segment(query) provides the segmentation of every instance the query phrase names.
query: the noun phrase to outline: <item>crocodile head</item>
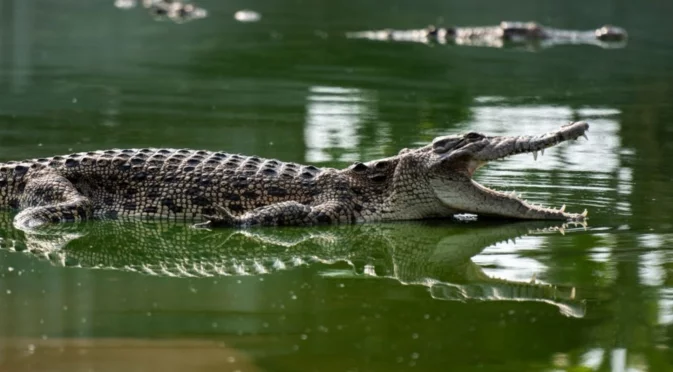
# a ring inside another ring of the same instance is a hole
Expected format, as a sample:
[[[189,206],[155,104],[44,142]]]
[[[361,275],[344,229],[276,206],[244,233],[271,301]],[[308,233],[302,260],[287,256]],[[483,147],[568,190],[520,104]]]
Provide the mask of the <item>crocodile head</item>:
[[[557,131],[538,136],[488,136],[474,132],[436,138],[431,145],[421,149],[428,152],[429,160],[427,164],[431,188],[437,197],[448,208],[474,214],[526,219],[535,219],[584,220],[587,212],[581,214],[565,213],[565,205],[559,209],[546,208],[530,204],[513,193],[505,193],[496,191],[483,186],[472,179],[475,171],[488,162],[521,153],[532,153],[537,158],[538,151],[542,152],[547,148],[568,140],[573,140],[584,135],[590,126],[585,122],[575,122],[562,127]]]
[[[537,40],[546,38],[547,34],[542,26],[534,22],[513,22],[503,21],[500,25],[500,34],[503,39],[509,41],[514,41]]]
[[[609,25],[605,25],[595,31],[595,35],[598,40],[605,41],[624,41],[627,37],[627,32],[622,28],[614,26]]]

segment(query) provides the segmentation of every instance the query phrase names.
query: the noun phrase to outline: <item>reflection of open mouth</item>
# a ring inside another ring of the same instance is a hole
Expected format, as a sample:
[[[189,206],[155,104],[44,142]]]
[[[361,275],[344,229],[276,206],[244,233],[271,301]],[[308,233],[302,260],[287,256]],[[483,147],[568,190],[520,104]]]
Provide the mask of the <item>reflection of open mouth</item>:
[[[485,136],[481,134],[472,132],[464,135],[458,139],[454,136],[437,138],[433,143],[433,151],[443,157],[442,161],[450,165],[453,170],[464,169],[470,178],[470,182],[452,182],[441,179],[433,181],[433,187],[437,195],[447,206],[468,212],[486,215],[493,215],[525,219],[550,219],[583,221],[587,215],[587,210],[580,214],[565,213],[565,205],[558,209],[535,206],[518,197],[514,192],[508,193],[499,192],[479,184],[471,178],[476,170],[491,160],[495,160],[523,153],[532,153],[536,160],[538,153],[543,153],[545,149],[569,140],[574,140],[582,136],[586,137],[585,133],[590,126],[585,122],[576,122],[565,126],[557,131],[538,136]]]

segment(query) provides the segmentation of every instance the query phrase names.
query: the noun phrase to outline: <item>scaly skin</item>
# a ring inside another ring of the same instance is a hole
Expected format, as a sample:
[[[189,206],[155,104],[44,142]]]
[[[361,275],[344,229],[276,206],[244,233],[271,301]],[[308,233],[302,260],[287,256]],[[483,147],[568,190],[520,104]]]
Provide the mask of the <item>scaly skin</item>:
[[[0,205],[19,209],[14,225],[23,230],[34,229],[46,224],[102,217],[133,216],[158,219],[203,222],[201,226],[306,225],[423,219],[451,216],[458,213],[471,213],[522,219],[583,220],[586,215],[533,206],[512,195],[497,192],[477,184],[472,178],[474,171],[488,161],[526,152],[535,152],[585,134],[589,124],[578,122],[562,127],[559,131],[536,137],[500,137],[471,133],[436,138],[432,144],[416,149],[405,149],[395,156],[366,163],[356,163],[345,169],[320,168],[248,156],[206,151],[165,149],[141,149],[97,151],[0,164]]]

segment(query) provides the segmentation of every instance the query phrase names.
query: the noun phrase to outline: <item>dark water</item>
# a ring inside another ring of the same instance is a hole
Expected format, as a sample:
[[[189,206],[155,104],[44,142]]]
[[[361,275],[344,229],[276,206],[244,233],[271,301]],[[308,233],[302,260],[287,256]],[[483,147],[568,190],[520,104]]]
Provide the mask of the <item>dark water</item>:
[[[670,2],[574,1],[525,1],[521,3],[400,1],[206,1],[199,4],[210,11],[206,19],[183,24],[153,21],[142,8],[118,10],[112,0],[0,0],[0,160],[13,160],[112,147],[187,147],[229,151],[334,167],[394,154],[401,148],[426,143],[437,135],[472,130],[498,134],[542,133],[574,119],[590,121],[589,139],[549,150],[536,163],[531,156],[517,156],[479,170],[478,180],[494,188],[521,191],[528,200],[576,211],[589,208],[589,227],[568,227],[563,235],[548,224],[432,222],[310,229],[261,229],[243,232],[191,230],[185,226],[127,221],[96,222],[66,227],[54,235],[28,236],[12,229],[10,212],[0,218],[0,371],[144,371],[148,370],[231,371],[537,370],[672,371],[673,303],[673,204],[670,153],[673,149],[673,51]],[[507,49],[386,43],[344,39],[345,31],[388,28],[417,28],[431,22],[464,25],[494,24],[502,20],[534,20],[560,28],[588,29],[611,22],[629,30],[628,46],[611,50],[590,46],[560,46],[535,52]],[[263,15],[259,23],[236,22],[233,13],[248,8]]]

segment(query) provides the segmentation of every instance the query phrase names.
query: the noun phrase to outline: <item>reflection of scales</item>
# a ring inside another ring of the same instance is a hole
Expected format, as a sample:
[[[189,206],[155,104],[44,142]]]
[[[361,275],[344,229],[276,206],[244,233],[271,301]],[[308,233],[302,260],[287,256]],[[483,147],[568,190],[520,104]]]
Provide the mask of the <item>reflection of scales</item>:
[[[489,275],[485,267],[493,264],[480,264],[478,257],[493,247],[505,247],[509,250],[538,249],[547,245],[564,225],[544,222],[490,223],[472,221],[467,223],[415,222],[291,228],[204,231],[174,222],[143,221],[135,219],[105,220],[90,224],[73,225],[48,233],[11,235],[11,215],[4,214],[0,216],[0,248],[13,256],[29,253],[52,263],[51,269],[64,274],[75,270],[96,277],[103,275],[99,269],[132,272],[156,277],[211,278],[221,281],[247,277],[269,278],[302,267],[327,279],[355,281],[388,280],[412,287],[425,287],[432,298],[445,301],[468,301],[491,302],[497,301],[542,302],[556,307],[567,317],[584,317],[585,302],[577,298],[574,287],[549,285],[535,279],[525,280],[504,276],[502,271],[495,276]],[[505,268],[523,264],[530,270],[530,260],[520,256],[510,258]],[[547,268],[539,263],[533,267],[534,272],[544,273]],[[493,259],[494,253],[485,253]]]

